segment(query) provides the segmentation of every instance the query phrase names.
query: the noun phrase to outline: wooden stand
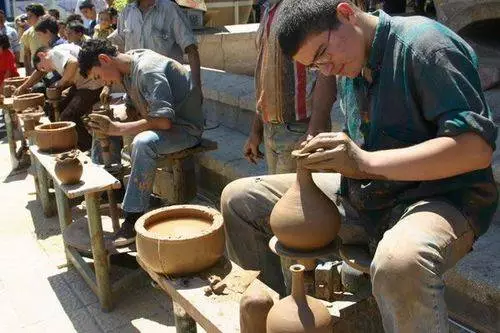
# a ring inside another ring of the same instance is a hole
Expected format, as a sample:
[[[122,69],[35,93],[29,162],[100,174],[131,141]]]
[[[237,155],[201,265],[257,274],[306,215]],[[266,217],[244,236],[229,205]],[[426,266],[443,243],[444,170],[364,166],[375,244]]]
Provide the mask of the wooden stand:
[[[15,170],[23,166],[22,159],[17,157],[17,146],[15,136],[15,130],[20,128],[19,124],[19,120],[15,111],[13,108],[13,98],[4,98],[3,104],[0,105],[3,113],[6,129],[7,141],[8,139],[10,157],[12,170]],[[21,147],[28,147],[26,140],[25,140],[24,135],[21,139]]]

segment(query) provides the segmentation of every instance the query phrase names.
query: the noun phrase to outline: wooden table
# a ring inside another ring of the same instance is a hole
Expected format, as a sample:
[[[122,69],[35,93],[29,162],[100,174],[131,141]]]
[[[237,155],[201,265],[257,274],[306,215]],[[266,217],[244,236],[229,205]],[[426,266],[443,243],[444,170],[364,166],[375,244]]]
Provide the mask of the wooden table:
[[[9,147],[10,158],[11,162],[12,170],[19,168],[22,165],[16,156],[17,145],[16,147],[15,132],[16,127],[19,128],[19,120],[13,107],[13,98],[4,98],[3,104],[0,104],[4,117],[5,124],[6,128],[6,136],[8,141]],[[23,145],[26,145],[26,142],[23,137],[22,141]],[[17,121],[17,127],[15,125]]]
[[[240,332],[239,317],[239,304],[243,293],[248,285],[255,284],[267,292],[276,302],[280,296],[273,290],[256,278],[256,274],[252,276],[253,271],[246,271],[233,262],[224,258],[216,266],[200,274],[186,278],[180,278],[172,279],[154,272],[137,257],[138,262],[163,291],[169,294],[174,304],[174,310],[176,329],[178,333],[196,332],[196,322],[208,332],[213,333],[223,332],[228,333]],[[231,286],[230,282],[222,295],[206,295],[205,290],[210,284],[205,277],[213,273],[223,278],[230,276],[242,277],[247,276],[246,281]],[[225,263],[225,276],[220,273],[220,264]]]
[[[112,286],[110,282],[109,269],[109,255],[121,251],[114,251],[110,248],[109,243],[105,244],[101,215],[101,208],[98,203],[101,192],[120,188],[122,184],[102,167],[92,163],[86,155],[80,153],[79,158],[83,166],[83,172],[80,183],[75,185],[62,185],[60,181],[55,174],[55,155],[40,152],[37,146],[33,145],[29,148],[36,164],[38,179],[39,195],[43,206],[50,205],[48,194],[48,177],[52,178],[54,185],[59,221],[65,244],[65,250],[68,261],[72,263],[90,287],[97,294],[103,311],[112,310],[112,293],[119,291],[140,274],[140,269],[136,270],[132,276],[127,276]],[[71,239],[73,235],[82,235],[82,226],[79,222],[72,223],[72,217],[68,199],[84,196],[87,213],[88,234],[86,239],[77,240]],[[94,270],[93,272],[76,249],[91,251],[94,261]]]

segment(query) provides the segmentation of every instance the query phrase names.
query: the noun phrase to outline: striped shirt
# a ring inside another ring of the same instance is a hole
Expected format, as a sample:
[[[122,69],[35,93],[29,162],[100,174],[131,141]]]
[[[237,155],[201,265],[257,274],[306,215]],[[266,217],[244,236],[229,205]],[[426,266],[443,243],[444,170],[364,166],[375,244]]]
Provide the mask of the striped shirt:
[[[316,72],[308,69],[303,65],[294,61],[289,57],[283,54],[278,42],[275,26],[273,25],[276,15],[279,15],[279,3],[266,9],[261,21],[257,35],[258,59],[255,73],[256,95],[257,102],[256,109],[261,114],[263,122],[284,123],[307,120],[311,116],[312,92],[316,79]]]

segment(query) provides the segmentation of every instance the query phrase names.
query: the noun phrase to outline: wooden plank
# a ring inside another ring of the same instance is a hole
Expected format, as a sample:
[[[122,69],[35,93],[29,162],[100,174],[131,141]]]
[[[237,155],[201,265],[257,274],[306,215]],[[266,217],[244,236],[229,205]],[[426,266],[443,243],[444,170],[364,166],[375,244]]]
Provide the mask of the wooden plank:
[[[68,257],[73,265],[74,266],[91,289],[97,296],[98,290],[94,272],[91,269],[87,263],[83,259],[81,255],[73,248],[69,247],[67,251],[68,251]]]
[[[336,292],[342,291],[342,287],[339,269],[342,263],[341,261],[328,261],[324,263],[318,264],[315,270],[315,297],[324,300],[331,302],[335,300]]]
[[[57,208],[58,216],[60,227],[61,233],[63,233],[67,226],[71,224],[72,220],[72,216],[71,211],[69,205],[69,200],[62,191],[59,186],[55,185],[55,193]],[[64,244],[67,261],[69,262],[69,256],[66,244]]]
[[[88,216],[88,220],[91,244],[92,251],[94,262],[94,267],[97,285],[97,293],[101,306],[104,311],[110,311],[112,308],[112,297],[108,263],[107,250],[105,249],[101,221],[98,193],[85,193],[85,199]]]
[[[88,193],[92,193],[104,191],[111,189],[117,189],[121,187],[120,182],[115,177],[110,174],[101,166],[92,163],[91,159],[84,154],[79,154],[79,158],[83,166],[83,173],[79,184],[71,185],[62,185],[60,181],[55,174],[55,154],[51,154],[40,152],[37,146],[34,145],[30,147],[30,152],[35,155],[38,161],[42,164],[56,184],[61,187],[64,193],[70,198],[78,197]]]
[[[3,109],[4,121],[6,128],[6,134],[8,142],[11,163],[11,167],[13,170],[19,167],[19,162],[16,157],[16,141],[14,135],[13,117],[13,113],[6,109]]]
[[[176,333],[197,333],[197,328],[196,323],[193,318],[189,316],[186,312],[179,304],[172,300],[173,306],[174,316],[174,320],[176,328]]]
[[[37,156],[33,155],[36,162],[35,167],[37,175],[38,180],[39,196],[42,207],[44,214],[44,216],[49,217],[53,216],[55,213],[54,205],[49,193],[49,181],[47,173],[44,167],[40,163]]]
[[[223,332],[234,333],[240,331],[239,322],[239,303],[245,289],[236,292],[231,289],[226,288],[223,295],[205,295],[205,288],[209,286],[207,279],[202,279],[199,275],[186,278],[170,279],[163,275],[154,272],[141,261],[138,256],[137,260],[141,266],[160,287],[171,296],[173,301],[178,303],[194,320],[208,332]],[[256,284],[265,291],[275,300],[279,300],[279,295],[273,290],[257,279],[255,279],[249,284]],[[236,264],[228,261],[230,266],[228,275],[237,276],[244,276],[247,271],[244,270]],[[212,269],[210,269],[204,275],[209,274]]]
[[[216,150],[218,146],[217,142],[208,139],[202,138],[200,144],[194,147],[190,148],[174,153],[163,156],[157,160],[157,167],[161,167],[164,162],[165,164],[167,159],[181,159],[198,153]]]

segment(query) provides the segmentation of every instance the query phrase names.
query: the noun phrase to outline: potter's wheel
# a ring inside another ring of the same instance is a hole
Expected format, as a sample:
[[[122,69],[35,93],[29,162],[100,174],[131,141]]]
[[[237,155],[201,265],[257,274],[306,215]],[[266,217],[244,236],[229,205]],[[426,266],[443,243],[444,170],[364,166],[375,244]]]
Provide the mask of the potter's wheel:
[[[279,242],[277,237],[273,236],[269,242],[269,246],[272,252],[280,256],[284,257],[288,257],[294,259],[311,259],[325,257],[338,252],[339,247],[341,246],[341,242],[340,238],[336,238],[329,244],[319,249],[311,251],[302,251],[288,248],[284,246]]]

